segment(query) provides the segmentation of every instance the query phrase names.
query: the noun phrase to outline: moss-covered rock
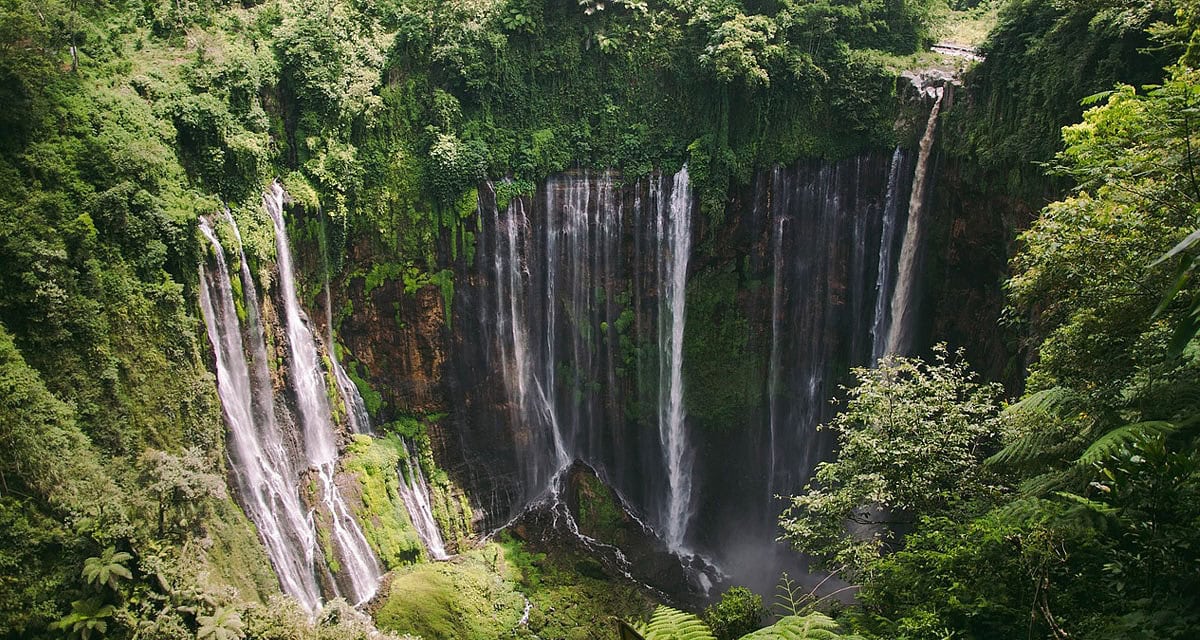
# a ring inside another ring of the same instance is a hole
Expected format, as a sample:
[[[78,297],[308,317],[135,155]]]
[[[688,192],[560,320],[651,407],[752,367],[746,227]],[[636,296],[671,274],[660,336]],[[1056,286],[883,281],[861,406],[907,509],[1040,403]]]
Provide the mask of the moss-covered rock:
[[[356,434],[343,459],[343,469],[357,478],[361,502],[354,510],[369,543],[383,564],[389,569],[419,562],[423,554],[423,547],[406,511],[399,492],[398,468],[406,455],[400,437],[392,435],[382,438]]]
[[[525,599],[516,589],[513,572],[505,559],[503,547],[493,545],[458,556],[453,561],[419,565],[397,571],[393,577],[385,599],[374,614],[377,625],[384,630],[446,640],[465,640],[519,637],[516,633],[524,611]]]

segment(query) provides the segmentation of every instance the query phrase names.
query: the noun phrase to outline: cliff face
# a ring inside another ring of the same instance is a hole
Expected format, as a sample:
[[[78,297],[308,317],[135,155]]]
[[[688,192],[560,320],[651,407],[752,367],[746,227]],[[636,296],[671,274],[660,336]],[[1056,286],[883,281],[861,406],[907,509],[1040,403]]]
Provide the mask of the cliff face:
[[[352,309],[339,326],[340,339],[383,397],[386,416],[438,414],[428,427],[437,462],[469,496],[480,529],[497,528],[550,486],[549,478],[568,461],[583,459],[638,512],[653,524],[665,509],[670,459],[661,411],[665,398],[663,263],[663,227],[652,202],[672,197],[662,176],[628,181],[610,173],[558,175],[525,196],[497,196],[495,186],[481,185],[478,214],[441,239],[443,263],[453,271],[452,317],[447,321],[445,288],[387,280],[367,293],[362,277],[344,285]],[[770,548],[781,504],[772,497],[801,489],[817,463],[831,454],[832,443],[814,428],[837,410],[830,402],[853,366],[866,365],[885,352],[918,154],[898,149],[831,162],[807,161],[758,173],[751,184],[731,191],[724,216],[714,223],[691,208],[693,245],[688,263],[682,369],[690,491],[688,545],[738,555],[746,542]],[[1018,203],[1010,217],[993,215],[1004,203],[963,181],[958,164],[942,161],[936,142],[925,160],[928,177],[913,299],[910,353],[923,353],[932,336],[966,348],[972,364],[990,379],[1001,379],[1011,364],[1010,345],[995,328],[1012,228],[1023,218]],[[928,117],[929,100],[914,92],[913,127]]]
[[[392,412],[399,414],[425,415],[445,412],[448,407],[443,379],[449,349],[445,307],[439,288],[427,286],[407,292],[401,279],[387,280],[367,294],[364,279],[352,278],[346,284],[346,292],[354,310],[343,320],[338,333],[351,358],[370,372],[370,382]]]

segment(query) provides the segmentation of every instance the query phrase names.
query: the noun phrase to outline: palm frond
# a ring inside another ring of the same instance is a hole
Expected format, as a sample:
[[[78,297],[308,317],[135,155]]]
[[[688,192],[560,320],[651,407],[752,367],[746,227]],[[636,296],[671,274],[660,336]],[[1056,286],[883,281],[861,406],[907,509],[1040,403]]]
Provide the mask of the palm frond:
[[[1112,430],[1107,433],[1094,442],[1078,459],[1078,464],[1089,466],[1116,454],[1138,441],[1167,435],[1178,429],[1175,424],[1164,421],[1147,421],[1125,425]]]
[[[813,613],[803,616],[787,616],[770,626],[743,636],[740,640],[863,640],[859,635],[842,635],[840,626],[832,619],[820,613]]]
[[[644,640],[716,640],[708,626],[696,616],[661,604],[654,612],[648,622],[636,626],[635,630],[643,636]]]

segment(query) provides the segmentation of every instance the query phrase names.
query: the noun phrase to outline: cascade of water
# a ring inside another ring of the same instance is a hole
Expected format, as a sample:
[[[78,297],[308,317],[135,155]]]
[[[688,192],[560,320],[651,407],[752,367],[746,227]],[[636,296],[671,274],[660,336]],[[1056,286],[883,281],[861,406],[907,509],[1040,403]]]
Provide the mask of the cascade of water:
[[[876,292],[871,332],[872,340],[872,363],[885,354],[889,305],[889,295],[892,291],[892,258],[899,198],[898,193],[902,153],[901,148],[897,146],[891,159],[885,199],[876,281]]]
[[[570,462],[553,398],[554,368],[545,362],[553,362],[553,336],[546,336],[543,344],[532,343],[529,336],[528,293],[530,274],[527,267],[528,253],[528,223],[523,199],[513,198],[502,220],[498,207],[492,210],[498,238],[494,260],[501,359],[505,372],[504,378],[510,398],[514,403],[514,420],[528,426],[534,440],[526,458],[530,471],[529,479],[537,489],[545,489],[551,477]],[[555,261],[548,259],[546,281],[549,292],[545,314],[547,326],[553,326],[554,316],[553,296]],[[552,256],[555,233],[547,226],[547,254]],[[546,452],[550,455],[549,465],[544,465]],[[546,355],[540,358],[543,348]]]
[[[332,319],[330,286],[327,279],[324,288],[326,320],[328,330],[329,360],[331,369],[341,397],[347,410],[347,420],[352,432],[359,434],[372,434],[372,430],[369,413],[359,390],[340,364],[336,348]]]
[[[619,433],[627,418],[618,368],[632,365],[623,333],[644,312],[639,292],[626,289],[631,275],[622,247],[624,217],[622,193],[609,174],[591,175],[551,177],[544,185],[541,199],[512,198],[505,209],[480,210],[491,230],[488,263],[492,267],[498,355],[522,457],[521,463],[532,497],[552,497],[554,478],[573,461],[579,458],[601,468],[639,468],[641,462],[620,448],[625,441]],[[661,176],[652,179],[643,217],[641,191],[635,191],[634,225],[644,224],[653,244],[645,251],[655,269],[644,290],[658,293],[658,435],[643,456],[646,463],[662,461],[667,477],[614,474],[629,489],[664,504],[663,534],[673,548],[680,549],[691,507],[691,454],[684,429],[682,350],[686,272],[691,238],[691,196],[685,168],[666,186]],[[641,233],[635,232],[634,265],[642,259]]]
[[[433,516],[429,487],[413,448],[408,442],[404,441],[408,474],[400,473],[400,495],[416,531],[431,558],[438,560],[448,559],[443,538]]]
[[[913,179],[904,237],[897,269],[895,289],[892,296],[890,310],[890,321],[883,353],[904,354],[910,347],[914,308],[913,291],[917,276],[916,269],[920,243],[926,179],[937,122],[944,90],[939,87],[934,90],[934,100],[923,136],[920,142],[915,173]]]
[[[832,386],[842,373],[835,367],[865,363],[870,356],[873,340],[885,324],[895,234],[890,229],[903,211],[897,203],[904,195],[903,175],[907,156],[898,149],[886,167],[888,180],[885,194],[880,161],[868,156],[836,163],[801,164],[792,169],[775,168],[757,191],[755,207],[766,207],[772,272],[771,308],[771,339],[766,386],[768,401],[764,484],[768,495],[785,494],[799,489],[827,453],[826,436],[815,427],[829,417]],[[777,512],[767,508],[762,514],[773,530]]]
[[[780,217],[775,221],[774,230],[771,237],[773,266],[771,309],[771,332],[772,337],[769,358],[768,387],[769,419],[768,445],[769,469],[767,479],[768,499],[776,494],[776,469],[778,449],[776,443],[779,438],[780,422],[779,412],[780,394],[781,343],[780,336],[783,310],[782,305],[784,279],[783,246],[784,228],[788,218]],[[776,181],[780,171],[777,167],[774,171]]]
[[[268,193],[264,194],[264,205],[274,224],[280,286],[285,309],[285,323],[289,346],[291,373],[289,378],[296,397],[297,410],[309,465],[317,470],[321,480],[322,499],[332,518],[332,542],[340,554],[341,564],[351,592],[347,594],[357,603],[368,601],[377,590],[382,571],[361,530],[351,515],[334,481],[337,462],[337,451],[325,378],[315,342],[299,304],[289,243],[282,213],[284,193],[279,183],[274,183]]]
[[[687,441],[683,400],[682,359],[685,313],[687,267],[690,255],[692,198],[686,165],[674,177],[668,206],[659,203],[656,221],[659,265],[659,355],[660,359],[659,404],[659,428],[668,474],[668,491],[664,536],[671,549],[684,550],[684,539],[692,509],[691,480],[692,453]],[[656,196],[663,197],[660,189]]]
[[[294,474],[283,452],[283,438],[273,416],[270,385],[261,380],[266,367],[261,325],[257,315],[257,303],[244,254],[241,260],[244,292],[250,326],[251,360],[257,369],[254,382],[248,367],[224,252],[207,221],[201,218],[200,229],[213,248],[216,269],[201,266],[200,300],[207,332],[215,353],[218,392],[229,430],[227,449],[240,499],[257,528],[283,589],[312,614],[321,606],[321,591],[313,570],[317,547],[316,535],[296,489],[289,480]],[[266,403],[256,401],[265,396]]]

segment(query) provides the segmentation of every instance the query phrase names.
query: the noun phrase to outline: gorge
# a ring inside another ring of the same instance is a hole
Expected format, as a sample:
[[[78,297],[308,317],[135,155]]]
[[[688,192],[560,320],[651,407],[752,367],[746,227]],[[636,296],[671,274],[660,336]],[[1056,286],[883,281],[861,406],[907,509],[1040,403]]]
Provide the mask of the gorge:
[[[667,640],[1191,637],[1200,626],[1193,529],[1200,497],[1195,202],[1196,9],[1184,1],[1130,7],[1031,0],[767,1],[335,0],[86,4],[12,0],[0,19],[0,369],[0,638]]]

